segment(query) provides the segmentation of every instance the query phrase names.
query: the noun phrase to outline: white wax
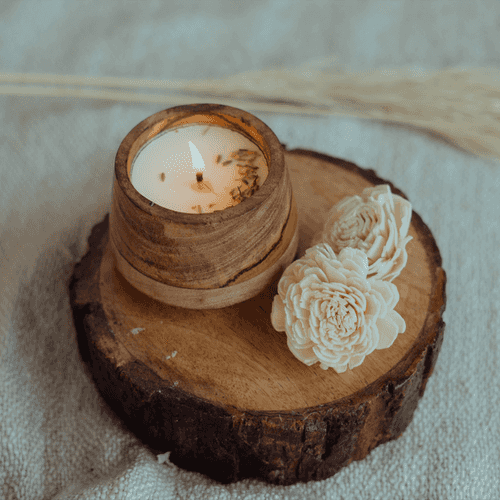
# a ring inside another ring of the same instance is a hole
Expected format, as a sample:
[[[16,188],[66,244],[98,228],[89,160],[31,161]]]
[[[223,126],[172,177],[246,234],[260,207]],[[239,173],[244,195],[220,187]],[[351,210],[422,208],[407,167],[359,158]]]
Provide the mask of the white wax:
[[[225,128],[211,125],[198,124],[171,129],[157,136],[141,149],[133,161],[130,178],[135,189],[153,203],[175,211],[187,213],[208,213],[234,206],[251,195],[252,190],[248,187],[257,184],[260,188],[268,175],[268,166],[262,153],[256,145],[239,133]],[[238,159],[233,157],[242,148],[258,154],[239,153],[247,157]],[[197,174],[201,173],[203,178],[201,182],[197,182]],[[222,163],[232,160],[227,166]],[[251,156],[256,158],[250,161]]]

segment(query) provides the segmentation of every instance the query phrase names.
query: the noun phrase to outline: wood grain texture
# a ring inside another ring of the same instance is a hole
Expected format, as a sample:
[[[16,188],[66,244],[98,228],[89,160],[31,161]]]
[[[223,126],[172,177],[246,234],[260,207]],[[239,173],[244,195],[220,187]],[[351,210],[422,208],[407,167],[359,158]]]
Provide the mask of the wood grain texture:
[[[293,261],[298,241],[297,210],[289,174],[285,164],[283,149],[274,133],[261,121],[249,113],[239,109],[220,105],[194,104],[167,109],[148,117],[131,130],[121,143],[116,156],[112,207],[110,215],[110,240],[117,267],[130,284],[142,292],[170,305],[200,309],[225,307],[253,297],[265,288]],[[254,194],[235,206],[219,211],[203,214],[191,214],[174,211],[152,203],[135,189],[130,179],[133,159],[146,144],[164,131],[192,124],[217,125],[237,132],[251,140],[264,156],[269,169],[268,177]]]
[[[399,287],[400,299],[396,309],[406,321],[407,327],[390,348],[371,353],[361,366],[341,374],[314,366],[308,367],[296,359],[287,348],[285,334],[277,332],[271,327],[270,314],[277,281],[253,299],[222,309],[197,311],[164,305],[133,289],[116,269],[108,244],[108,219],[96,226],[89,240],[89,252],[76,267],[70,286],[72,306],[82,357],[88,363],[97,386],[104,398],[135,434],[157,451],[171,451],[170,460],[182,468],[202,472],[221,482],[231,482],[254,476],[277,485],[328,478],[353,460],[363,459],[375,446],[400,436],[409,423],[436,361],[443,337],[446,278],[438,248],[428,228],[414,211],[409,233],[414,239],[407,245],[408,265],[394,282]],[[360,194],[365,187],[388,182],[378,178],[373,171],[361,169],[353,164],[308,151],[296,150],[285,153],[299,212],[299,256],[304,252],[331,206],[345,196]],[[393,192],[405,196],[392,185]]]
[[[239,280],[244,273],[239,274],[231,285],[213,289],[196,289],[171,286],[155,280],[144,275],[128,263],[121,255],[111,240],[109,240],[110,250],[114,255],[116,268],[134,288],[159,301],[169,305],[193,309],[217,309],[235,304],[250,299],[274,282],[277,276],[281,276],[286,267],[292,262],[296,254],[299,240],[299,234],[297,220],[297,212],[294,200],[292,198],[292,207],[289,218],[274,249],[278,249],[278,252],[270,252],[267,260],[260,262],[268,267],[256,265],[251,268],[246,268],[246,281]]]
[[[195,289],[214,289],[246,281],[258,275],[276,262],[288,247],[295,231],[296,218],[290,177],[285,165],[283,149],[273,132],[261,121],[249,113],[229,106],[199,104],[171,108],[152,115],[136,126],[123,140],[116,155],[112,210],[110,216],[110,236],[120,255],[137,270],[149,278],[171,286]],[[210,124],[234,130],[252,141],[262,153],[269,168],[268,177],[256,193],[239,204],[221,211],[203,214],[191,214],[174,211],[152,203],[133,187],[130,177],[133,159],[144,145],[161,132],[190,124]]]

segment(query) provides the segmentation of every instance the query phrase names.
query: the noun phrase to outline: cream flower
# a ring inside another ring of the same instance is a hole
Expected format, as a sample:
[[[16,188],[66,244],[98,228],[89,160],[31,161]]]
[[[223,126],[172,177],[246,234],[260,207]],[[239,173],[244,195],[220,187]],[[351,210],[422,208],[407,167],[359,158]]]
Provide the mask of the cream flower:
[[[369,266],[368,277],[389,281],[397,277],[405,266],[407,261],[406,244],[413,238],[407,235],[411,219],[412,209],[410,202],[399,196],[392,193],[389,185],[381,185],[365,189],[360,196],[347,197],[331,209],[322,231],[316,235],[313,241],[313,245],[322,242],[328,243],[336,253],[347,247],[358,248],[367,254]]]
[[[360,249],[344,248],[337,258],[332,248],[327,243],[321,243],[307,250],[304,256],[288,266],[278,284],[278,294],[274,299],[271,315],[272,326],[278,331],[286,331],[289,350],[301,361],[309,366],[319,361],[322,369],[332,368],[339,373],[359,366],[370,353],[377,349],[383,349],[391,346],[399,333],[405,332],[405,320],[393,309],[399,299],[397,287],[391,283],[374,279],[367,279],[368,265],[367,256]]]

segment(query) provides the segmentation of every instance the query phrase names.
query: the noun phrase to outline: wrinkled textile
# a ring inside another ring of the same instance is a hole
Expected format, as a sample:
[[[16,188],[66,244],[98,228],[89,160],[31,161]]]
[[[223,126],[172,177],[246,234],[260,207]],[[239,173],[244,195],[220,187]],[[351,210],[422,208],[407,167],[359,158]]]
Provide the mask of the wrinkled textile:
[[[366,459],[353,463],[328,480],[284,487],[273,486],[254,479],[223,486],[200,474],[183,471],[167,461],[161,464],[120,422],[99,395],[79,357],[67,286],[74,264],[84,255],[90,230],[110,209],[114,156],[122,139],[138,122],[167,106],[78,99],[0,95],[0,446],[0,498],[9,500],[58,499],[346,499],[499,499],[500,493],[499,265],[500,231],[500,166],[463,152],[419,130],[348,118],[289,115],[249,111],[263,120],[289,149],[304,148],[342,158],[372,169],[403,191],[436,238],[448,277],[445,339],[436,367],[411,423],[400,439],[375,448]],[[174,79],[215,77],[281,65],[294,65],[335,52],[340,62],[356,70],[413,65],[434,69],[470,64],[497,66],[499,8],[496,2],[455,3],[439,2],[286,2],[272,0],[251,2],[98,2],[5,0],[0,8],[0,71]]]

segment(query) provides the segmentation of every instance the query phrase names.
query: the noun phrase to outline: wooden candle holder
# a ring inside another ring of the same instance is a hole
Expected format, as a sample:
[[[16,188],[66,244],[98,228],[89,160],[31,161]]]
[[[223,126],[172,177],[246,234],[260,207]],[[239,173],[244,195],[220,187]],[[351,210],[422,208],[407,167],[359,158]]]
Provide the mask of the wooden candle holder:
[[[393,283],[398,287],[400,299],[395,309],[406,320],[407,330],[398,336],[390,348],[373,351],[360,366],[340,374],[331,369],[322,371],[318,364],[308,367],[295,358],[287,347],[286,334],[273,330],[270,317],[278,279],[253,298],[221,309],[197,310],[171,306],[152,299],[131,286],[116,267],[108,244],[109,230],[108,218],[95,226],[89,239],[89,251],[76,266],[70,285],[70,298],[81,354],[103,398],[136,436],[155,453],[171,452],[169,461],[185,469],[204,473],[223,484],[255,477],[274,484],[285,485],[328,478],[354,460],[363,459],[376,446],[399,437],[409,424],[435,365],[443,339],[446,277],[438,248],[431,233],[418,214],[413,212],[409,233],[414,239],[407,244],[408,263]],[[330,208],[346,196],[361,194],[364,188],[382,183],[391,185],[392,192],[405,196],[390,183],[378,178],[372,170],[364,170],[351,163],[304,150],[285,152],[285,159],[297,199],[299,222],[299,255],[303,254],[322,225]]]
[[[109,242],[119,270],[130,284],[147,295],[170,305],[194,309],[220,308],[244,301],[256,295],[269,285],[293,261],[298,245],[297,211],[281,145],[272,131],[261,121],[249,113],[232,107],[210,104],[200,104],[175,107],[152,115],[136,126],[123,140],[116,155]],[[268,177],[258,191],[237,205],[217,212],[202,214],[181,213],[154,204],[138,192],[131,183],[130,176],[133,160],[143,146],[164,131],[191,124],[207,124],[231,129],[247,137],[261,150],[269,169]]]

